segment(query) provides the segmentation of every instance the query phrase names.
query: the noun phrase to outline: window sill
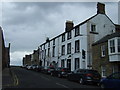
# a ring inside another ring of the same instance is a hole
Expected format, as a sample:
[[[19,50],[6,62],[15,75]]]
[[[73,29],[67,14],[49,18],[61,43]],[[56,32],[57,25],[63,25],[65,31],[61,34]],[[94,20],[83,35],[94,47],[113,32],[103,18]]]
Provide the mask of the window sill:
[[[90,31],[91,34],[99,34],[99,33],[94,31]]]

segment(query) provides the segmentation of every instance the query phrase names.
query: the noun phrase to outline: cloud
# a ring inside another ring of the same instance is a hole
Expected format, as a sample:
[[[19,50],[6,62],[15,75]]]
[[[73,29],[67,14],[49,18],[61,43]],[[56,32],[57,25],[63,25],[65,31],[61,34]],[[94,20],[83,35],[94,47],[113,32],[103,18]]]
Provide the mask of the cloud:
[[[23,51],[24,52],[20,51],[16,51],[11,53],[10,54],[10,58],[11,56],[10,60],[10,62],[11,60],[10,65],[16,65],[21,66],[22,64],[22,60],[24,55],[28,55],[33,52],[29,52]]]

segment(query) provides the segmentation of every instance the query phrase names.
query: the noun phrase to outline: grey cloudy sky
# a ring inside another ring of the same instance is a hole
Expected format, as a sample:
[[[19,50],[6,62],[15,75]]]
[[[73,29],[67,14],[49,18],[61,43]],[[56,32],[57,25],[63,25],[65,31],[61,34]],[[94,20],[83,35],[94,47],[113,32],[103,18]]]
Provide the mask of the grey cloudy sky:
[[[7,47],[9,42],[11,43],[11,65],[21,65],[22,63],[22,59],[25,55],[26,54],[30,54],[34,51],[33,50],[37,49],[39,45],[43,43],[45,41],[46,37],[52,38],[58,35],[63,32],[64,32],[65,25],[65,21],[68,20],[73,20],[75,26],[76,25],[80,23],[90,17],[96,14],[97,10],[97,3],[95,2],[51,2],[5,2],[3,3],[2,4],[2,27],[4,31],[4,35],[6,44]],[[118,22],[118,3],[116,2],[102,2],[106,4],[106,14],[110,17],[113,22],[117,24]]]

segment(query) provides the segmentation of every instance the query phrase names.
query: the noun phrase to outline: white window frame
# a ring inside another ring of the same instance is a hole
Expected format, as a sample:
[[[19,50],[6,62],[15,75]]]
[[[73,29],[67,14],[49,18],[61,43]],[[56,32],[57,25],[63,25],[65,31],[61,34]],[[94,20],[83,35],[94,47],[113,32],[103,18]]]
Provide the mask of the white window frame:
[[[105,57],[105,53],[106,49],[105,51],[105,45],[102,45],[101,48],[101,57]]]
[[[106,77],[106,67],[105,66],[101,66],[101,72],[102,76],[101,74],[102,77]]]
[[[120,48],[120,43],[119,44],[118,41],[119,43],[120,41],[119,42],[118,40],[120,40],[120,38],[117,39],[117,40],[117,52],[120,53],[120,51],[118,51]]]
[[[115,49],[115,39],[110,39],[109,42],[109,51],[110,54],[114,54],[116,50]],[[114,46],[111,46],[111,42],[110,44],[111,41],[114,41]],[[114,48],[114,52],[110,50],[112,49],[110,48]]]
[[[96,32],[96,25],[95,24],[91,24],[91,32]],[[94,29],[93,27],[94,25]]]

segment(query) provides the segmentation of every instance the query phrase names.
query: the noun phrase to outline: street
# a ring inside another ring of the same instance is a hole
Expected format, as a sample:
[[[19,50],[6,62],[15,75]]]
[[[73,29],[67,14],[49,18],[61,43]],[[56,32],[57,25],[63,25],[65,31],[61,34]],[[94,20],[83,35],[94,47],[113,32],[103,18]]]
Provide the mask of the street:
[[[26,68],[16,67],[11,67],[12,72],[14,73],[14,76],[16,79],[15,83],[14,81],[15,85],[14,86],[6,87],[9,88],[63,88],[67,89],[78,88],[94,88],[98,89],[100,87],[93,85],[80,85],[79,83],[75,82],[69,81],[65,78],[61,78],[50,76],[52,75],[42,74],[44,73],[28,70],[24,69]]]

